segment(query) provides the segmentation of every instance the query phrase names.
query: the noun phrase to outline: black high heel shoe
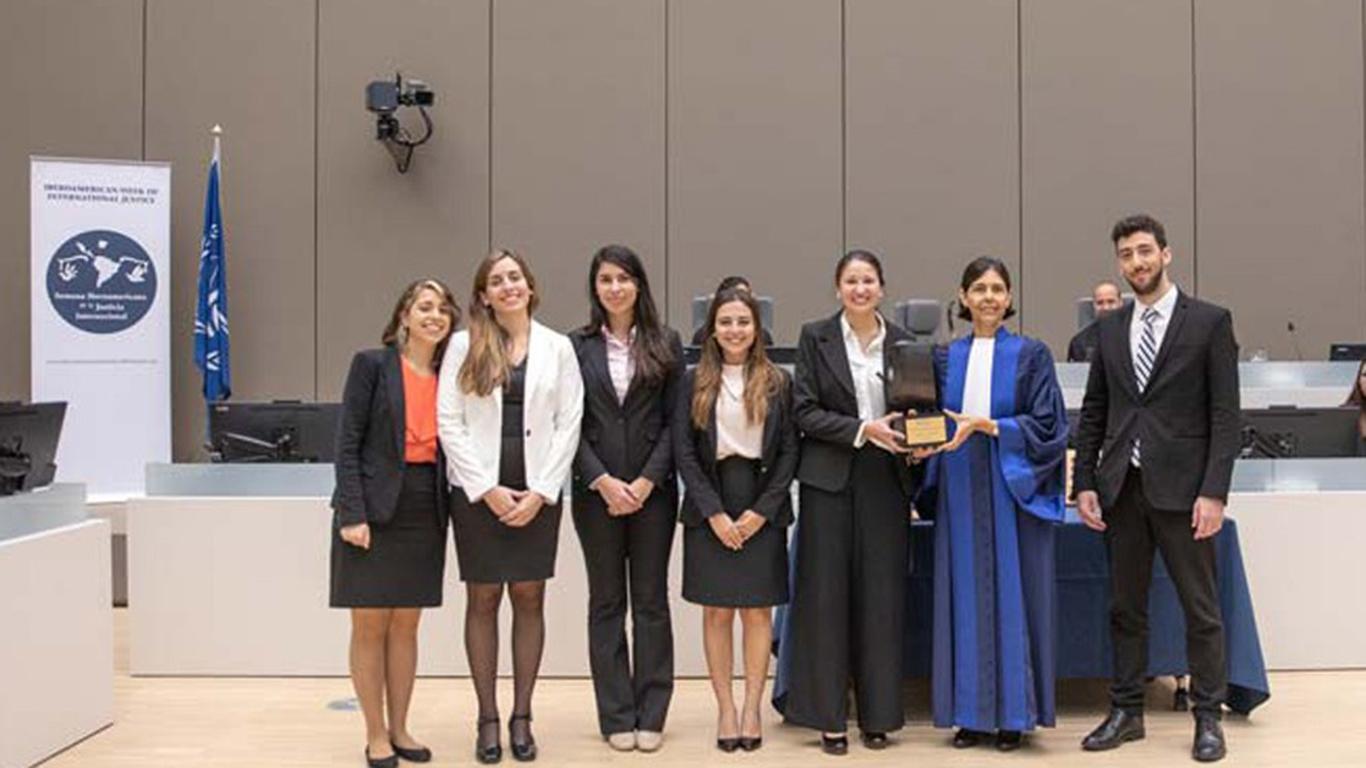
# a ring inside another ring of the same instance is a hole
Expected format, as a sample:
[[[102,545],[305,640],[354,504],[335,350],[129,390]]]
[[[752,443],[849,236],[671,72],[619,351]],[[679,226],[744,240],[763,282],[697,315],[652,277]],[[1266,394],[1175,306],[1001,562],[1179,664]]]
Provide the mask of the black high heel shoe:
[[[493,729],[495,736],[493,744],[484,744],[480,741],[484,725],[490,724],[497,725],[501,722],[497,715],[488,717],[480,717],[477,722],[475,753],[476,760],[482,764],[495,764],[500,762],[502,758],[502,747],[498,739],[498,728]]]
[[[534,761],[537,756],[537,747],[533,736],[530,731],[530,725],[531,717],[530,713],[524,714],[514,714],[508,720],[510,746],[513,758],[521,762],[527,762]],[[518,740],[512,729],[513,724],[519,720],[527,722],[526,740]]]

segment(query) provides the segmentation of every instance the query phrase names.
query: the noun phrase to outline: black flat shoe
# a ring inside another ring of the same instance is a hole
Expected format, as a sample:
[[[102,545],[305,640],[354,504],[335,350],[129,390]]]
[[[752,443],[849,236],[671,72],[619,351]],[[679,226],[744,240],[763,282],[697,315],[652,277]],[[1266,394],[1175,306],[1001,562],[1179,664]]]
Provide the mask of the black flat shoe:
[[[520,762],[527,762],[534,761],[537,756],[537,746],[530,730],[531,714],[515,714],[511,715],[508,722],[510,747],[514,759]],[[519,721],[523,721],[527,723],[525,739],[519,740],[513,730],[513,724]]]
[[[502,758],[502,747],[497,739],[498,729],[494,727],[494,741],[490,744],[484,744],[479,741],[484,726],[489,724],[498,725],[501,720],[496,716],[478,718],[477,727],[475,754],[476,760],[482,764],[495,764],[500,762]]]
[[[432,761],[432,754],[429,748],[423,747],[412,748],[412,749],[402,747],[391,741],[390,743],[396,755],[403,760],[416,763],[426,763]]]
[[[987,740],[990,736],[988,733],[964,728],[960,728],[955,733],[953,737],[952,744],[955,748],[962,749],[972,748],[981,744]]]
[[[865,748],[872,750],[882,750],[887,748],[890,743],[886,732],[876,732],[860,731],[860,737]]]
[[[718,737],[716,740],[716,745],[718,750],[728,753],[734,753],[741,745],[741,739],[737,737],[724,738]]]
[[[1087,751],[1102,751],[1114,749],[1126,742],[1143,739],[1145,734],[1143,713],[1133,713],[1117,708],[1111,710],[1105,721],[1084,738],[1082,748]]]
[[[388,756],[383,758],[372,758],[369,753],[369,749],[367,745],[364,752],[367,765],[371,768],[397,768],[399,762],[398,754]]]
[[[1024,739],[1022,732],[1018,731],[1002,730],[997,734],[996,743],[996,747],[999,751],[1008,752],[1017,750],[1023,746]]]
[[[848,737],[844,735],[831,737],[823,733],[821,735],[821,748],[826,754],[835,755],[845,755],[848,751]]]
[[[740,749],[747,752],[752,752],[761,748],[763,739],[761,737],[742,737],[737,740]]]
[[[1200,762],[1213,762],[1223,759],[1226,754],[1226,745],[1219,719],[1213,714],[1197,713],[1195,735],[1192,750],[1192,758]]]

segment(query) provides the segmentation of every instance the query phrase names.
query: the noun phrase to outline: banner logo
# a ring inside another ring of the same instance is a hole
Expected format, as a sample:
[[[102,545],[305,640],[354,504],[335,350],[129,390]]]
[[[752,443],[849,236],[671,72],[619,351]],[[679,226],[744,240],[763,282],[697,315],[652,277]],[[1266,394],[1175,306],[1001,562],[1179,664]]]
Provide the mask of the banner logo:
[[[49,262],[46,284],[49,298],[56,312],[73,327],[92,334],[119,333],[137,324],[147,313],[153,304],[157,293],[157,275],[153,261],[141,245],[123,234],[107,230],[92,230],[75,235],[60,246]]]

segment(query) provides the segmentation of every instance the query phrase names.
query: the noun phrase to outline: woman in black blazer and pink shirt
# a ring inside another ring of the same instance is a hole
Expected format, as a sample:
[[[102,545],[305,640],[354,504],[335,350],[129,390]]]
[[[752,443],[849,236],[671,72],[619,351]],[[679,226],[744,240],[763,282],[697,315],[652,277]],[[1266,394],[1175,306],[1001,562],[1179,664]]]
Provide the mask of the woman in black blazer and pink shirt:
[[[757,303],[749,292],[729,288],[718,293],[711,304],[698,366],[684,375],[673,431],[677,462],[686,490],[680,518],[684,527],[684,599],[703,606],[705,654],[718,707],[717,747],[723,751],[754,750],[761,746],[761,706],[772,642],[772,607],[788,601],[786,531],[792,520],[790,489],[798,461],[798,436],[792,412],[792,389],[788,376],[766,358]],[[732,693],[733,623],[738,611],[743,627],[745,693],[742,711],[737,713]]]
[[[437,438],[436,407],[437,370],[460,312],[449,289],[434,279],[415,281],[403,292],[381,337],[385,347],[356,353],[346,380],[336,454],[330,605],[351,609],[350,670],[367,729],[366,759],[370,766],[393,768],[400,757],[420,763],[431,759],[431,753],[407,732],[407,714],[415,680],[420,609],[442,604],[446,522],[444,461]],[[391,719],[385,725],[385,701]]]
[[[589,584],[589,652],[600,731],[614,750],[658,750],[673,688],[673,639],[667,587],[668,569],[677,512],[677,490],[669,422],[684,361],[679,335],[660,322],[643,265],[635,253],[622,245],[609,245],[596,252],[589,269],[590,322],[570,335],[584,380],[584,415],[574,472],[573,517],[585,557]],[[630,653],[624,629],[628,598],[632,617],[632,641]]]

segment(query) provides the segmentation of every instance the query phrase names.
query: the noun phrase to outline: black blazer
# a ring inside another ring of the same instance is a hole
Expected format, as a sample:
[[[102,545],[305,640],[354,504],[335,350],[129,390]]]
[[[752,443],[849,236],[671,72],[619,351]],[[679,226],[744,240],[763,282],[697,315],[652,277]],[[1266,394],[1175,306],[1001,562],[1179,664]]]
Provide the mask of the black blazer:
[[[1067,362],[1090,362],[1098,339],[1097,332],[1097,321],[1093,321],[1081,330],[1070,340],[1067,353]]]
[[[662,381],[648,383],[638,374],[631,380],[624,402],[619,402],[609,372],[605,339],[599,330],[578,329],[569,336],[576,353],[584,384],[584,405],[579,444],[573,467],[573,487],[576,493],[590,493],[586,487],[604,473],[628,482],[642,476],[652,481],[659,493],[675,494],[673,445],[670,436],[671,412],[684,366],[682,346],[677,332],[666,328],[667,341],[674,355],[674,363]]]
[[[335,453],[336,484],[331,503],[338,527],[362,523],[383,523],[393,519],[402,487],[405,465],[405,403],[401,363],[395,347],[361,350],[353,358],[345,385]],[[444,457],[438,441],[437,473],[438,515],[445,515],[447,486]]]
[[[719,484],[716,468],[717,427],[714,407],[706,430],[698,430],[692,422],[690,412],[696,369],[684,373],[674,413],[673,435],[677,465],[686,489],[680,512],[680,521],[687,526],[700,526],[712,515],[724,512],[718,490]],[[784,372],[780,389],[769,401],[763,432],[760,492],[751,508],[773,525],[786,526],[792,522],[791,486],[798,460],[799,445],[797,429],[792,413],[792,386]]]
[[[1098,491],[1103,507],[1113,507],[1130,465],[1131,448],[1135,435],[1141,440],[1145,496],[1154,508],[1189,512],[1197,496],[1227,500],[1234,462],[1240,447],[1240,400],[1237,349],[1230,312],[1181,293],[1178,297],[1144,393],[1138,393],[1130,345],[1130,323],[1135,310],[1132,304],[1097,321],[1098,342],[1091,364],[1076,440],[1073,489]]]
[[[798,345],[794,391],[794,407],[796,422],[802,433],[800,462],[797,477],[800,482],[831,492],[842,491],[847,484],[852,460],[856,450],[853,445],[861,423],[858,414],[858,405],[841,327],[839,311],[832,317],[804,324]],[[884,341],[884,371],[893,343],[902,340],[911,340],[911,335],[900,326],[884,318],[886,333]],[[905,494],[912,495],[916,484],[911,471],[903,462],[898,462],[898,479]]]

